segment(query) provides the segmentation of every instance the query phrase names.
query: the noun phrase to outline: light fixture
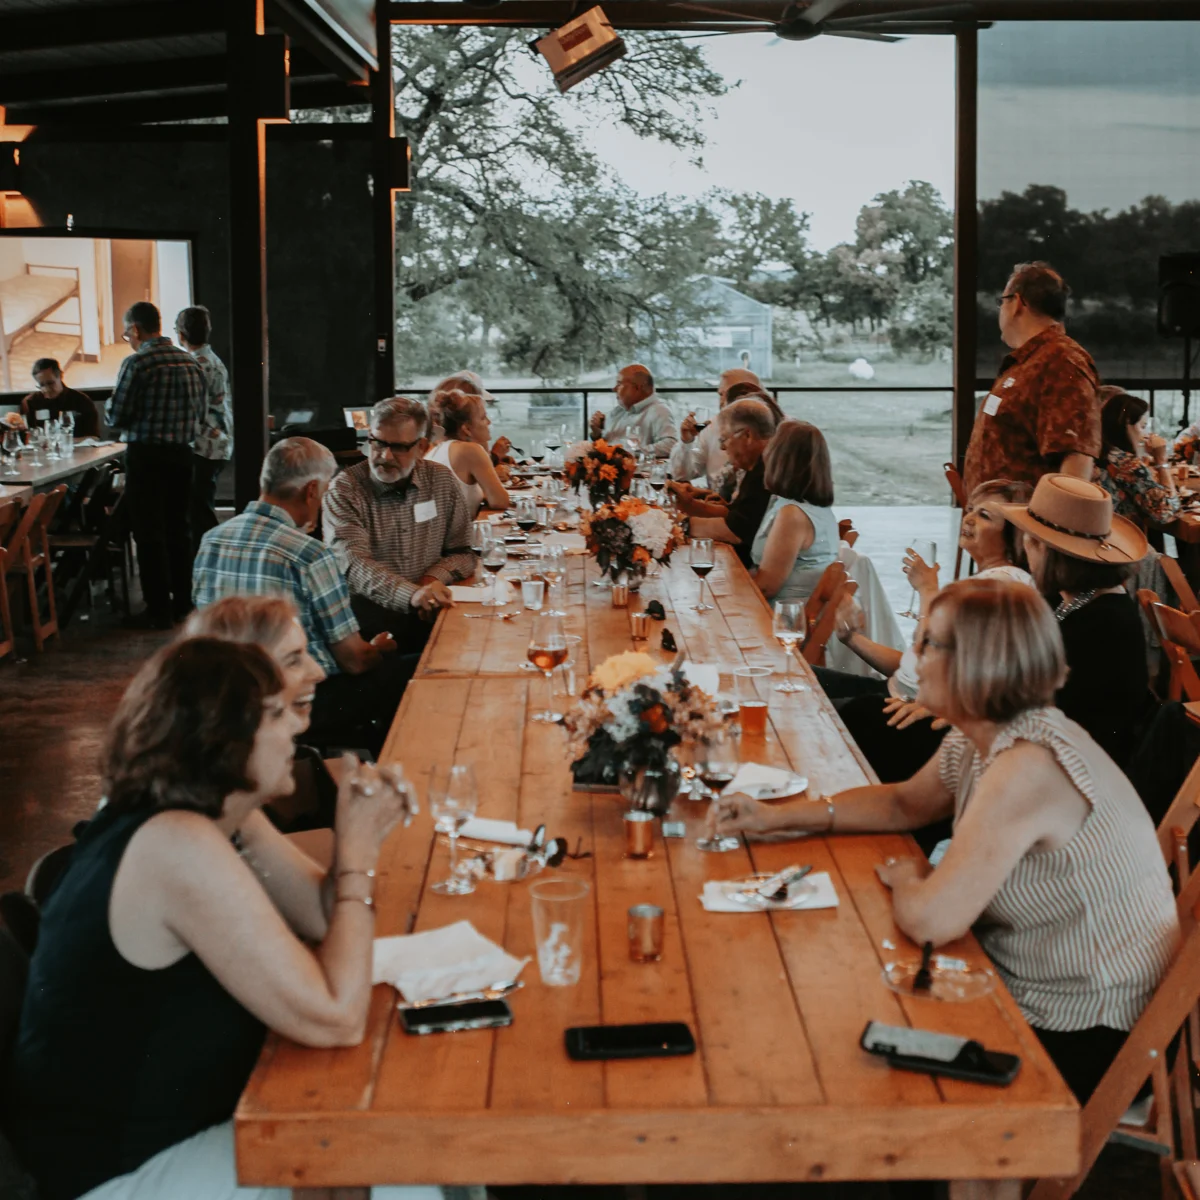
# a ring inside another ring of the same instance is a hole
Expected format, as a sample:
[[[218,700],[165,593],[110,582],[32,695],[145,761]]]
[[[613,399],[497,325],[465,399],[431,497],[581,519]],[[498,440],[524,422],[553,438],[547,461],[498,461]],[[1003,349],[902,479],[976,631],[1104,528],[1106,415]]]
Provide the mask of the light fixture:
[[[552,71],[559,90],[564,93],[583,80],[626,54],[625,44],[599,6],[590,9],[553,32],[534,42],[535,48],[546,60]]]

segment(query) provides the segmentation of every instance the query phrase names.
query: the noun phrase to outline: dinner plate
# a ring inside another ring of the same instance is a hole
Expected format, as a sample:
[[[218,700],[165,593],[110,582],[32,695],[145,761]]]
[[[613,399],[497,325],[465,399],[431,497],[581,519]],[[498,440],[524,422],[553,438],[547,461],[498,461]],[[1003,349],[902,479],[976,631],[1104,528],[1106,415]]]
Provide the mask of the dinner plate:
[[[990,993],[995,988],[996,976],[990,969],[970,967],[962,960],[936,954],[931,960],[929,968],[931,979],[930,987],[919,992],[914,990],[913,981],[921,966],[918,959],[885,964],[882,974],[883,980],[890,990],[900,995],[932,998],[950,1002],[964,1002],[980,998]]]
[[[758,894],[756,889],[764,882],[773,876],[769,873],[755,873],[740,880],[724,881],[721,886],[722,892],[731,900],[752,909],[763,911],[788,911],[804,908],[811,896],[815,894],[816,888],[809,882],[802,880],[790,888],[788,899],[783,901],[770,900]]]
[[[784,783],[777,785],[758,785],[743,789],[743,794],[747,795],[756,800],[763,801],[776,800],[795,795],[804,791],[808,785],[807,777],[792,774]]]

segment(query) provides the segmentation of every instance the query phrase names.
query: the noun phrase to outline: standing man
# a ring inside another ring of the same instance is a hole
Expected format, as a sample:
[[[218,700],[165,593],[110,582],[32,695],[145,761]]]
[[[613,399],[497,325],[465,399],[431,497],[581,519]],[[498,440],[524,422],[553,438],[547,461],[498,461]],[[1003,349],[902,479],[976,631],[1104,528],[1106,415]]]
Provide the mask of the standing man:
[[[33,428],[47,421],[59,419],[63,412],[72,412],[74,416],[74,432],[76,437],[98,437],[100,432],[99,414],[94,401],[85,393],[65,386],[62,377],[62,370],[58,361],[52,358],[40,358],[35,361],[32,368],[32,376],[37,390],[24,397],[21,402],[21,413],[28,427]]]
[[[332,481],[324,498],[324,538],[333,547],[350,588],[352,607],[366,638],[391,631],[402,654],[419,651],[426,641],[439,608],[453,604],[448,584],[475,574],[475,558],[470,548],[471,518],[461,486],[449,468],[423,460],[427,449],[428,411],[419,401],[398,397],[378,402],[371,413],[367,460],[339,473]]]
[[[193,544],[198,548],[201,537],[218,523],[215,501],[218,476],[232,456],[233,421],[227,369],[209,344],[211,321],[209,310],[201,305],[183,309],[176,318],[175,333],[179,345],[193,356],[204,374],[207,392],[207,407],[201,423],[201,430],[193,444],[193,481],[189,514]]]
[[[125,313],[123,338],[135,351],[122,361],[108,409],[108,423],[129,444],[126,456],[126,499],[147,608],[129,621],[134,627],[165,629],[186,617],[191,608],[191,582],[193,551],[189,522],[193,470],[191,445],[197,434],[207,405],[207,384],[197,360],[162,335],[160,313],[151,302],[138,301]]]
[[[1044,262],[1017,264],[999,300],[1000,335],[1011,352],[1002,360],[998,377],[976,418],[964,465],[963,480],[967,493],[988,480],[1002,478],[1034,484],[1045,473],[1060,472],[1088,480],[1101,449],[1100,405],[1097,394],[1099,374],[1088,352],[1066,335],[1062,323],[1070,290],[1056,270]]]
[[[592,415],[590,425],[593,440],[603,436],[611,443],[621,443],[632,437],[636,438],[640,448],[652,453],[655,458],[667,458],[678,440],[674,418],[668,405],[655,395],[653,375],[644,365],[634,364],[620,369],[614,389],[619,403],[608,416],[599,411]]]

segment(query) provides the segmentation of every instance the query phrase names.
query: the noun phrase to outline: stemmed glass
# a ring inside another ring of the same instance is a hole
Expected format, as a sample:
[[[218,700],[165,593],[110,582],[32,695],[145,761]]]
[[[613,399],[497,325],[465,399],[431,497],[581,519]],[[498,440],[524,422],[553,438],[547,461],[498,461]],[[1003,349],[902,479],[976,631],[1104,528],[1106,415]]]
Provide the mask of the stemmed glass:
[[[695,769],[715,799],[737,774],[739,763],[737,744],[730,728],[721,728],[708,735],[706,746],[697,749],[697,760]],[[696,844],[699,850],[709,852],[727,852],[738,849],[741,845],[740,836],[714,836],[699,838]]]
[[[13,428],[9,428],[4,431],[3,442],[3,448],[5,459],[4,475],[12,477],[19,476],[18,457],[22,444],[20,432]]]
[[[548,616],[562,618],[568,614],[558,605],[563,601],[560,586],[564,581],[566,574],[566,549],[563,545],[553,544],[543,546],[541,565],[541,573],[547,584],[551,607],[547,611]]]
[[[650,469],[649,482],[650,486],[656,495],[662,493],[666,485],[668,478],[668,472],[666,464],[661,462],[655,462]]]
[[[635,435],[629,434],[624,439],[624,447],[638,460],[641,446],[640,438]]]
[[[785,693],[794,693],[808,691],[808,686],[793,677],[793,662],[799,646],[803,644],[807,634],[807,616],[804,604],[787,602],[775,605],[773,620],[773,633],[785,652],[787,666],[784,680],[776,686],[776,690]]]
[[[711,539],[694,539],[691,544],[689,555],[689,564],[693,572],[700,579],[700,589],[697,603],[693,610],[700,613],[713,610],[713,605],[704,602],[705,580],[714,567],[713,543]]]
[[[932,566],[936,563],[937,548],[935,542],[924,540],[914,540],[909,548],[912,552],[922,559],[927,565]],[[900,616],[913,619],[920,619],[918,591],[913,587],[908,609],[900,613]]]
[[[536,527],[538,519],[535,497],[530,496],[517,497],[515,508],[516,513],[515,522],[517,526],[523,533],[528,534]]]
[[[544,442],[546,449],[552,453],[560,449],[563,444],[562,435],[562,427],[560,426],[558,430],[551,430],[547,432]]]
[[[64,456],[72,455],[74,448],[74,437],[75,415],[72,410],[65,410],[60,413],[60,423],[63,439],[63,450]]]
[[[546,443],[541,439],[534,439],[531,444],[530,456],[534,462],[540,466],[546,455]]]
[[[31,466],[38,467],[45,465],[45,459],[43,453],[46,443],[46,434],[44,428],[34,427],[29,430],[29,444],[31,448]]]
[[[532,714],[533,721],[556,722],[561,720],[562,714],[554,710],[552,679],[554,670],[567,660],[568,649],[561,618],[542,613],[534,616],[527,656],[537,669],[541,670],[546,680],[547,709]]]
[[[482,556],[482,566],[493,576],[492,595],[482,602],[484,606],[501,608],[505,606],[505,601],[499,597],[498,591],[500,582],[499,573],[507,563],[507,548],[502,539],[493,537],[485,546]]]
[[[473,769],[469,764],[456,764],[448,768],[444,778],[439,778],[436,766],[431,773],[429,793],[431,813],[434,819],[436,831],[447,834],[450,842],[449,878],[431,884],[433,891],[446,895],[461,895],[475,891],[474,882],[468,877],[460,877],[457,872],[457,842],[460,830],[475,814],[478,804],[478,794]]]
[[[62,459],[62,427],[57,419],[51,419],[45,425],[47,452],[46,456],[48,461],[56,461]]]

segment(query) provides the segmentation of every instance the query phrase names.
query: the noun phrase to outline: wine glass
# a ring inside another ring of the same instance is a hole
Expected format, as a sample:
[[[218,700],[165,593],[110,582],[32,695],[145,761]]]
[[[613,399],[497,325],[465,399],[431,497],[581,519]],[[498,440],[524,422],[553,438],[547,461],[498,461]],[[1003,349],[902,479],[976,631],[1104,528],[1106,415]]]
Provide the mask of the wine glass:
[[[935,542],[926,540],[913,540],[909,547],[911,551],[919,556],[927,565],[932,566],[936,564],[937,547]],[[913,587],[908,609],[898,614],[903,617],[914,619],[919,619],[920,613],[918,609],[919,599],[917,590]]]
[[[530,456],[534,462],[540,466],[546,455],[546,445],[543,439],[534,439],[531,444]]]
[[[473,768],[468,764],[454,764],[440,777],[436,766],[431,773],[429,793],[431,811],[437,832],[448,834],[450,845],[449,878],[431,884],[433,891],[445,895],[463,895],[475,891],[474,882],[467,876],[460,877],[457,871],[457,842],[460,830],[475,814],[478,804],[478,794]]]
[[[721,728],[708,735],[705,746],[698,748],[695,769],[714,798],[732,781],[738,770],[739,760],[736,740],[729,728]],[[699,850],[709,852],[728,852],[741,848],[740,836],[727,836],[701,837],[696,844]]]
[[[655,462],[651,467],[649,479],[649,484],[655,494],[655,498],[663,492],[668,478],[668,472],[667,465],[662,462]]]
[[[3,448],[5,460],[4,475],[12,477],[19,476],[18,458],[22,444],[20,432],[13,428],[8,428],[4,431],[3,442]]]
[[[492,538],[485,547],[482,556],[482,564],[485,570],[493,576],[492,595],[482,602],[484,606],[500,608],[504,607],[505,601],[499,597],[499,573],[507,563],[507,548],[502,539]]]
[[[64,457],[73,454],[74,442],[75,413],[69,410],[63,410],[59,417],[63,438],[63,447]]]
[[[786,602],[775,605],[773,617],[773,631],[786,656],[786,672],[784,680],[776,686],[776,690],[785,693],[794,693],[808,691],[808,686],[793,676],[793,661],[798,649],[807,636],[807,616],[804,604]]]
[[[563,444],[560,425],[558,430],[551,429],[547,433],[544,439],[544,444],[547,450],[552,453],[560,449]]]
[[[693,415],[697,434],[703,431],[711,421],[712,417],[711,407],[708,405],[698,405],[695,409]]]
[[[563,715],[553,709],[553,693],[552,680],[554,669],[566,661],[569,653],[561,618],[542,613],[534,616],[527,657],[543,674],[546,680],[547,708],[531,715],[534,721],[559,722]]]
[[[58,419],[51,419],[45,425],[46,433],[47,461],[59,461],[62,457],[62,428]]]
[[[516,514],[515,523],[522,532],[528,534],[536,527],[538,519],[535,499],[531,496],[522,496],[517,499],[515,507]]]
[[[700,589],[697,602],[693,610],[700,613],[712,610],[714,606],[704,602],[705,580],[714,567],[713,543],[711,539],[694,539],[691,544],[689,554],[689,564],[693,572],[700,579]]]
[[[547,615],[561,618],[567,615],[564,609],[558,606],[563,602],[560,585],[564,582],[566,574],[566,549],[563,545],[553,544],[542,547],[541,573],[546,582],[551,606],[547,611]]]
[[[639,437],[633,434],[629,434],[623,439],[625,448],[636,458],[638,458],[641,442]]]
[[[46,443],[46,434],[44,429],[40,427],[34,427],[29,430],[28,441],[31,448],[31,456],[30,465],[34,467],[40,467],[45,465],[45,459],[43,453]]]

